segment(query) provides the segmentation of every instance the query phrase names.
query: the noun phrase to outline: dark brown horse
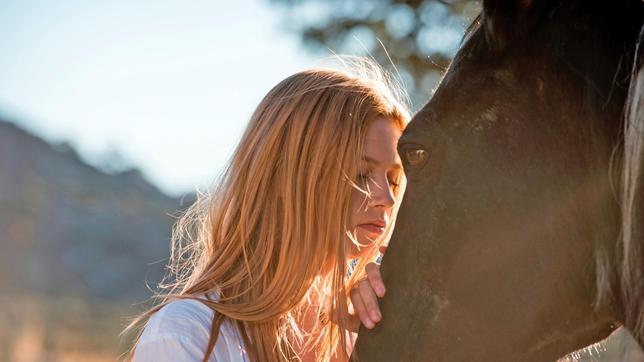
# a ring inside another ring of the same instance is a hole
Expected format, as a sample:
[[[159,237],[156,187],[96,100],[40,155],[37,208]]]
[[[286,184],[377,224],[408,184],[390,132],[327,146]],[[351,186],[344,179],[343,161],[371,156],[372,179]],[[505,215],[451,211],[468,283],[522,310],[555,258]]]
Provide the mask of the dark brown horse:
[[[463,45],[431,100],[414,118],[399,142],[399,150],[409,182],[390,248],[381,268],[388,291],[382,302],[383,321],[373,330],[362,329],[353,355],[365,361],[551,361],[604,338],[621,325],[644,347],[644,158],[642,154],[643,124],[641,111],[629,113],[639,126],[624,127],[625,106],[632,69],[639,70],[635,49],[644,18],[644,3],[640,0],[567,0],[559,1],[502,0],[484,1],[482,13],[471,26]],[[640,80],[632,92],[637,99],[644,90]]]

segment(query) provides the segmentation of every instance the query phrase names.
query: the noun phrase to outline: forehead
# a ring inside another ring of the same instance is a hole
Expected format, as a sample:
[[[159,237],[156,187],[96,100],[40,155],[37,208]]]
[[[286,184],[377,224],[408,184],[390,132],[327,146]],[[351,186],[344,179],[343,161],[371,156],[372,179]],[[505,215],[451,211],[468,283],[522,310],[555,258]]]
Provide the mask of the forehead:
[[[365,136],[365,142],[384,141],[399,137],[402,131],[397,125],[393,119],[381,116],[377,118],[370,122],[367,128]]]
[[[365,160],[382,163],[386,163],[397,162],[397,155],[396,146],[402,132],[394,120],[384,117],[378,117],[370,123],[366,131],[364,143],[363,156]]]
[[[501,55],[483,49],[484,41],[483,32],[479,29],[469,38],[464,46],[458,53],[434,94],[423,108],[414,117],[405,131],[404,140],[422,135],[427,136],[435,132],[435,127],[439,127],[444,131],[461,131],[465,129],[482,130],[494,127],[499,115],[508,118],[523,118],[527,116],[534,118],[545,111],[536,104],[544,102],[547,95],[543,86],[545,79],[552,77],[554,61],[550,54],[534,54],[527,49],[519,48],[512,52]]]

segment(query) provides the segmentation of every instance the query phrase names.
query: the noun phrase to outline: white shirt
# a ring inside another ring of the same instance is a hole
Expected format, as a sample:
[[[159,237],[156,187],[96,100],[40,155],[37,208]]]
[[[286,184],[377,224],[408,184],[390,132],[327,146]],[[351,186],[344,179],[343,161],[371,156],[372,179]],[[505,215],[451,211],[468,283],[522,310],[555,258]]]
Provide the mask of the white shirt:
[[[202,361],[208,344],[214,312],[201,302],[194,300],[179,300],[171,302],[153,315],[149,320],[137,344],[133,358],[133,362],[164,361]],[[241,337],[237,328],[228,321],[224,321],[221,325],[218,337],[213,352],[209,357],[208,361],[227,362],[250,362]]]

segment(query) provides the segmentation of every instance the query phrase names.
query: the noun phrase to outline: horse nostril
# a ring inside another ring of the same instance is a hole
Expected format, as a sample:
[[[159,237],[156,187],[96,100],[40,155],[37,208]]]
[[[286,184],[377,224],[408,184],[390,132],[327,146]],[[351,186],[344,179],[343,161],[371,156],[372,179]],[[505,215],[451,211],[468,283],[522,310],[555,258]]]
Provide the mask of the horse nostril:
[[[428,158],[428,153],[425,149],[415,148],[414,149],[410,149],[405,152],[405,156],[408,164],[412,167],[416,168],[417,167],[422,167],[426,162]]]

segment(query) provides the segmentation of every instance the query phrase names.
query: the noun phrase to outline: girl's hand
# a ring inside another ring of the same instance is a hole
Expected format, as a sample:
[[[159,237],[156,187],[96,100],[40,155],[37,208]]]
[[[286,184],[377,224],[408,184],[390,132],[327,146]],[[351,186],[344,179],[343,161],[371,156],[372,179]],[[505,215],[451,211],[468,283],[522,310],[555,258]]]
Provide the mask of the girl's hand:
[[[368,277],[355,285],[350,292],[350,297],[354,312],[357,317],[352,329],[357,332],[360,322],[368,329],[374,328],[376,323],[380,322],[382,318],[379,306],[378,298],[384,297],[386,290],[380,272],[380,265],[373,263],[366,264],[365,271]],[[384,246],[379,249],[383,255],[386,250],[386,246]]]

